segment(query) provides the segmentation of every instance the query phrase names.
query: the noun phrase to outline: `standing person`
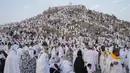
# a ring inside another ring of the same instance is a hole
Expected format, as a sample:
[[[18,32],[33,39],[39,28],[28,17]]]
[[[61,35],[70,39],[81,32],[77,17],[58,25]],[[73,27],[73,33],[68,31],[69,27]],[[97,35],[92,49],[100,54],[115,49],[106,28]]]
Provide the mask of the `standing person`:
[[[95,65],[95,69],[98,69],[99,61],[98,63],[99,59],[98,56],[99,58],[99,53],[96,49],[96,48],[93,49],[94,55],[95,59],[94,57]]]
[[[0,73],[4,73],[4,69],[5,63],[7,56],[7,52],[6,54],[5,49],[9,49],[7,47],[8,47],[6,43],[5,42],[5,46],[1,46],[0,49]],[[10,46],[9,48],[11,47],[11,43],[9,44]]]
[[[49,61],[47,53],[43,52],[41,52],[41,55],[37,61],[36,72],[37,73],[50,73],[49,66],[49,62],[47,61]]]
[[[67,60],[64,60],[61,65],[61,67],[60,65],[61,73],[74,73],[73,67],[72,63]]]
[[[67,43],[64,48],[65,48],[65,55],[67,55],[69,48]]]
[[[7,55],[4,51],[5,50],[0,50],[0,73],[3,73],[4,71],[5,62]]]
[[[23,50],[23,55],[21,56],[20,63],[20,73],[36,73],[36,58],[35,57],[31,58],[31,56],[29,54],[28,50]]]
[[[62,58],[60,57],[65,56],[64,48],[62,48],[63,44],[61,47],[60,42],[58,46],[59,54],[59,58]]]
[[[106,60],[108,56],[108,54],[105,49],[105,46],[101,46],[101,50],[100,61],[101,72],[104,73],[106,73]]]
[[[82,57],[82,51],[80,49],[77,53],[77,57],[74,63],[74,69],[75,73],[87,73],[87,69],[86,71],[87,68],[85,66],[84,61]]]
[[[63,44],[62,46],[59,45],[58,49],[58,53],[60,60],[61,61],[57,64],[60,66],[65,59],[64,49],[62,48]]]
[[[123,69],[123,73],[126,73],[127,59],[127,54],[128,50],[125,48],[121,49],[120,50],[120,55],[121,61],[125,66]]]
[[[125,67],[121,64],[121,60],[119,56],[119,49],[115,48],[114,47],[113,51],[108,57],[106,61],[106,63],[107,71],[106,69],[107,73],[123,73],[122,67]]]
[[[9,54],[9,53],[11,49],[11,45],[12,45],[10,41],[8,44],[8,48],[5,48],[5,53],[8,54]]]
[[[84,51],[84,60],[86,64],[87,67],[89,63],[90,66],[91,64],[91,69],[87,72],[89,73],[95,73],[96,69],[95,64],[95,53],[92,46],[91,45],[85,53]],[[90,71],[91,72],[89,72],[89,71]]]
[[[56,52],[55,48],[52,48],[51,55],[51,59],[50,57],[49,64],[56,62],[55,61],[56,56]]]
[[[11,47],[11,50],[8,55],[5,63],[4,73],[20,73],[19,64],[19,57],[17,53],[18,46],[19,45],[15,44]]]
[[[23,45],[19,44],[19,49],[18,47],[17,53],[19,57],[19,61],[20,59],[23,54]]]
[[[34,43],[32,41],[31,43],[28,50],[31,58],[32,58],[36,55],[34,53],[35,51],[33,45],[34,47]]]

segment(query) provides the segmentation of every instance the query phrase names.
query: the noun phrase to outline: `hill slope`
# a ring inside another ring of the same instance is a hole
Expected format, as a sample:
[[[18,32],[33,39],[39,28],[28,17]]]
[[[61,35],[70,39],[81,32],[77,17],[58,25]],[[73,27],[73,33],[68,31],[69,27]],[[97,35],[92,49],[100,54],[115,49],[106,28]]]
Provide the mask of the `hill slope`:
[[[27,31],[37,33],[42,36],[42,35],[46,36],[50,35],[54,34],[52,35],[64,36],[68,38],[69,37],[75,37],[82,36],[87,38],[88,39],[94,40],[98,38],[100,40],[105,39],[113,42],[118,43],[117,40],[121,42],[124,41],[129,41],[130,39],[130,24],[129,22],[117,19],[116,16],[112,15],[104,14],[100,12],[95,11],[87,9],[85,6],[81,5],[67,5],[69,6],[51,7],[47,10],[43,12],[43,13],[31,18],[24,20],[20,22],[18,22],[6,24],[7,25],[2,27],[4,28],[0,30],[6,32],[11,32],[7,29],[13,30],[12,31],[16,30],[20,32],[21,31]],[[22,35],[21,33],[20,35]],[[114,40],[116,41],[113,41]]]

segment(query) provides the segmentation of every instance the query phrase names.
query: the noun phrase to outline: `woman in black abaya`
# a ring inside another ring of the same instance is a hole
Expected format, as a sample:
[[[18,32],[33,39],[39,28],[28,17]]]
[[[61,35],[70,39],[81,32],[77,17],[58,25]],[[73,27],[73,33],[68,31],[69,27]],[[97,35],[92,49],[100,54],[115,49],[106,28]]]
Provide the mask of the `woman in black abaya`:
[[[87,70],[87,69],[84,64],[84,61],[82,57],[82,51],[80,49],[77,53],[77,57],[74,63],[74,69],[75,73],[88,73]]]

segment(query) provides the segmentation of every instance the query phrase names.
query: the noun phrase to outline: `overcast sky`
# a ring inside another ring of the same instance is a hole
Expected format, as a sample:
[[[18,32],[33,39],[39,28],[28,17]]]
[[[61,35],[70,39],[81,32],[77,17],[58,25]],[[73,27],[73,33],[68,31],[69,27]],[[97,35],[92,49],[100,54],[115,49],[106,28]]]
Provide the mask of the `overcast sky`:
[[[105,13],[112,14],[116,15],[119,19],[130,21],[130,0],[0,0],[0,24],[2,24],[12,22],[20,21],[25,19],[28,18],[38,15],[38,14],[43,12],[45,10],[49,8],[47,7],[58,6],[67,5],[71,2],[73,5],[77,4],[84,5],[90,9],[91,9],[101,12]]]

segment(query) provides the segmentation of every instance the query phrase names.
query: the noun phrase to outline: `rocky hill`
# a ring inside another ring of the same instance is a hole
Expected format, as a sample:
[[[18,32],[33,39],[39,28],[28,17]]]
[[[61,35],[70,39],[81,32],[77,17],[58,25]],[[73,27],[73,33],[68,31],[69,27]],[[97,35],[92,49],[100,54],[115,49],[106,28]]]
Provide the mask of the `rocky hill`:
[[[69,5],[67,6],[51,7],[44,11],[43,13],[36,16],[32,17],[28,19],[26,19],[20,22],[17,22],[11,23],[1,26],[1,33],[3,32],[18,31],[22,33],[22,31],[26,31],[26,33],[28,32],[32,32],[35,34],[37,34],[43,36],[47,36],[51,35],[64,36],[68,38],[69,37],[77,37],[81,36],[86,37],[89,41],[90,39],[92,40],[94,39],[103,40],[105,39],[118,44],[120,42],[129,41],[130,39],[130,22],[124,21],[117,18],[116,16],[107,14],[103,14],[103,13],[92,10],[90,10],[83,5]],[[23,34],[18,34],[21,35]]]

